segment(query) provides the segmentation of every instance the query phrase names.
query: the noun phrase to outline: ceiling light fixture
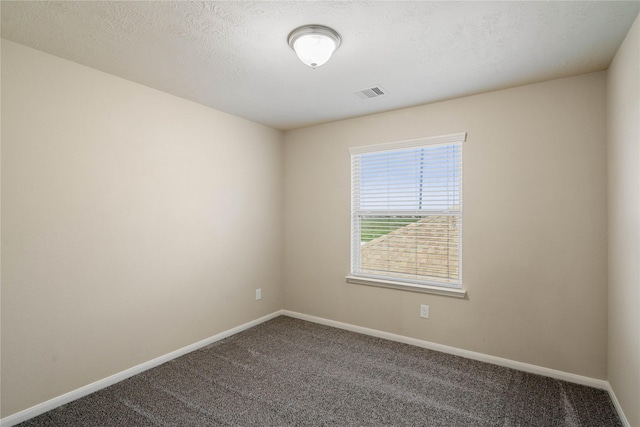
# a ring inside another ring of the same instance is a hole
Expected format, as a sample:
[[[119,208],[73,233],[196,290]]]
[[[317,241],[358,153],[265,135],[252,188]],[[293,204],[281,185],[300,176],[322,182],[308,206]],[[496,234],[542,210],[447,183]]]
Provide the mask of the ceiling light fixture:
[[[330,59],[333,53],[341,45],[341,37],[336,31],[328,27],[319,25],[305,25],[294,30],[289,34],[288,41],[289,45],[296,53],[299,59],[305,64],[315,69],[315,68],[324,64]]]

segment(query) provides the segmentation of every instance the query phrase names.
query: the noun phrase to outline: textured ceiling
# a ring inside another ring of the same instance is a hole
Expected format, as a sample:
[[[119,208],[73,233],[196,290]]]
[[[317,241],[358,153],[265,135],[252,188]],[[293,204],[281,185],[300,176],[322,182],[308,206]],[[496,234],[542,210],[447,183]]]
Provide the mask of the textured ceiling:
[[[273,1],[269,2],[103,1],[1,1],[2,37],[187,99],[279,129],[287,129],[400,108],[556,78],[606,69],[640,9],[640,2],[605,1],[485,2],[367,2]],[[314,70],[302,64],[287,44],[288,33],[298,26],[312,23],[327,25],[341,33],[343,44],[327,64]],[[373,99],[361,99],[353,93],[377,85],[383,86],[389,93]]]

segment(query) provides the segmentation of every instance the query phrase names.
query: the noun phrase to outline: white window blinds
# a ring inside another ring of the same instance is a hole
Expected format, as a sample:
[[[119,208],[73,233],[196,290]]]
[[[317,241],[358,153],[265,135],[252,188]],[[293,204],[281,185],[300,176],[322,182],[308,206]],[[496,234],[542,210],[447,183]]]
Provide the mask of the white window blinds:
[[[426,285],[458,288],[462,287],[461,274],[462,215],[462,143],[466,138],[466,133],[438,137],[363,147],[350,148],[352,169],[352,225],[351,276]]]

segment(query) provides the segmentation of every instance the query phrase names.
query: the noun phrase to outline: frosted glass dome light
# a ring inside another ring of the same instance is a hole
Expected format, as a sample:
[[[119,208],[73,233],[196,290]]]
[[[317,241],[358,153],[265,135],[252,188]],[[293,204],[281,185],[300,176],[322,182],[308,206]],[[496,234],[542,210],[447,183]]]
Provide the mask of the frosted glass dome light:
[[[289,45],[296,53],[299,59],[305,64],[315,69],[324,64],[329,60],[334,52],[340,45],[341,39],[338,33],[332,29],[321,25],[305,25],[294,30],[289,34],[288,41]]]

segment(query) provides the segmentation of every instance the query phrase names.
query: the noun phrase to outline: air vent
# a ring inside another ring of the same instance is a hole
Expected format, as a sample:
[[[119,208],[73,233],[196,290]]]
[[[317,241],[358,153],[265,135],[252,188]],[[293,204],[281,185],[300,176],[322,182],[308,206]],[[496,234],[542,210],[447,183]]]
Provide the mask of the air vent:
[[[361,90],[355,93],[359,98],[364,99],[370,99],[379,97],[383,95],[387,94],[387,92],[382,86],[378,85],[373,87]]]

